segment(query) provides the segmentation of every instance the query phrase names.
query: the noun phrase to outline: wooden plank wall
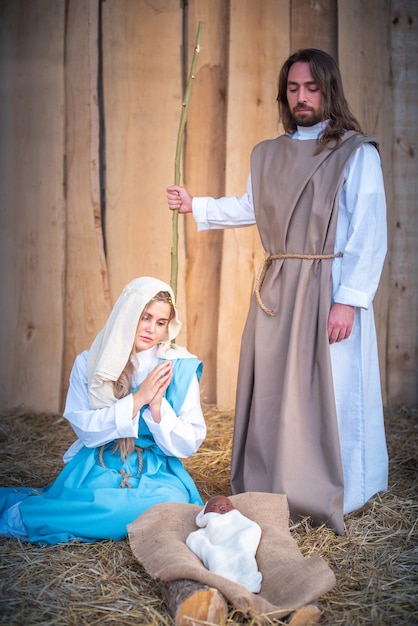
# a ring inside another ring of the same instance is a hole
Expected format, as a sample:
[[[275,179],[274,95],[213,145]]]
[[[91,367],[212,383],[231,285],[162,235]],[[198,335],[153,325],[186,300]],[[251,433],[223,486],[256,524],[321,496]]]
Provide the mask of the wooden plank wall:
[[[365,3],[360,0],[340,0],[338,8],[338,53],[339,63],[344,79],[345,94],[354,114],[367,134],[377,138],[380,146],[388,206],[392,208],[392,162],[393,128],[390,122],[393,116],[391,89],[390,28],[388,17],[390,13],[390,0],[383,0]],[[382,385],[384,401],[387,397],[386,378],[387,328],[388,295],[389,287],[389,254],[386,260],[380,285],[373,304],[375,313]],[[369,33],[366,38],[364,32]]]
[[[245,190],[252,145],[281,131],[277,123],[276,95],[278,70],[290,52],[300,47],[321,47],[339,59],[348,101],[367,132],[379,138],[388,200],[390,251],[375,304],[385,402],[418,405],[417,356],[418,334],[416,166],[417,5],[410,0],[320,0],[190,0],[182,6],[178,0],[30,0],[0,0],[0,165],[0,259],[2,270],[0,286],[0,411],[21,405],[37,410],[61,410],[74,355],[89,346],[124,284],[136,276],[150,274],[170,281],[171,216],[166,208],[165,189],[174,179],[174,160],[185,76],[189,70],[198,23],[203,20],[201,47],[190,105],[182,170],[183,180],[193,195],[241,195]],[[180,246],[178,300],[184,327],[179,340],[205,361],[201,395],[206,402],[233,408],[240,341],[256,271],[262,254],[256,228],[197,233],[193,217],[179,217]]]
[[[181,75],[182,14],[178,0],[108,0],[102,4],[103,18],[102,38],[103,48],[103,72],[105,131],[106,190],[106,242],[110,290],[114,300],[128,281],[137,276],[150,275],[170,281],[171,223],[166,204],[165,187],[173,181],[176,137],[181,109],[182,88]],[[184,285],[180,281],[179,294],[184,299]],[[184,252],[184,240],[179,243],[179,250]]]
[[[277,94],[277,74],[281,59],[286,58],[288,52],[289,10],[288,2],[277,2],[270,0],[257,4],[250,0],[233,0],[231,4],[230,21],[227,139],[225,195],[242,195],[245,191],[249,170],[251,149],[258,141],[278,135],[276,99]],[[234,406],[239,353],[242,332],[247,314],[255,275],[262,259],[263,252],[256,227],[227,230],[224,235],[219,317],[217,388],[216,402],[221,406]]]
[[[393,206],[390,215],[390,237],[391,260],[388,315],[388,334],[387,388],[389,401],[418,405],[418,263],[417,244],[418,238],[417,159],[418,139],[417,110],[418,88],[418,39],[417,35],[418,13],[418,3],[401,0],[391,0],[391,38],[393,86],[392,94],[393,104]]]
[[[225,191],[225,166],[226,144],[229,10],[228,3],[223,0],[213,0],[209,3],[203,0],[191,4],[185,16],[185,31],[187,39],[185,44],[184,72],[188,77],[199,21],[203,22],[201,46],[188,114],[183,175],[184,182],[194,194],[221,196]],[[204,363],[204,372],[201,382],[201,394],[205,401],[215,403],[217,395],[218,352],[217,348],[219,319],[221,266],[224,234],[222,230],[199,232],[191,215],[180,217],[180,224],[184,227],[187,246],[187,259],[185,268],[185,289],[188,326],[187,343],[190,352],[198,354]]]
[[[58,409],[61,391],[61,378],[64,344],[64,317],[63,296],[65,265],[65,206],[63,192],[64,168],[64,48],[65,4],[51,0],[28,2],[1,0],[0,5],[0,209],[0,391],[1,409],[22,404],[41,409]]]
[[[101,224],[100,192],[99,117],[97,76],[99,63],[98,44],[99,3],[95,0],[84,2],[70,0],[66,18],[65,57],[65,198],[66,220],[65,274],[63,295],[65,336],[63,358],[61,406],[64,400],[74,356],[89,346],[106,319],[111,309],[107,270]]]

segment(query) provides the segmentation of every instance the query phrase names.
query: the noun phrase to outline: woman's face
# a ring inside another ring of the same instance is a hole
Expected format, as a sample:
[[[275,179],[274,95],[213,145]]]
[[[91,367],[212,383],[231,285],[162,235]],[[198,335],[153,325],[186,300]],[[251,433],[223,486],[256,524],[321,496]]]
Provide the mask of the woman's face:
[[[138,352],[149,349],[153,347],[162,341],[168,338],[168,325],[171,308],[169,303],[161,301],[151,301],[145,308],[138,322],[135,338],[135,350]]]

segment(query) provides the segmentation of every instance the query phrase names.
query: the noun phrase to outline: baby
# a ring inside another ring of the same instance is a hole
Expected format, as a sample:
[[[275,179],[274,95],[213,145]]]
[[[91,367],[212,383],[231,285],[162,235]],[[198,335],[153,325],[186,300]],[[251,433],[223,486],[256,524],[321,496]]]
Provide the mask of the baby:
[[[248,519],[235,509],[230,499],[225,496],[214,496],[206,504],[196,517],[196,524],[201,528],[190,533],[186,540],[186,544],[199,558],[207,569],[243,586],[253,593],[258,593],[261,588],[262,574],[259,572],[255,556],[261,536],[261,528],[257,523]]]

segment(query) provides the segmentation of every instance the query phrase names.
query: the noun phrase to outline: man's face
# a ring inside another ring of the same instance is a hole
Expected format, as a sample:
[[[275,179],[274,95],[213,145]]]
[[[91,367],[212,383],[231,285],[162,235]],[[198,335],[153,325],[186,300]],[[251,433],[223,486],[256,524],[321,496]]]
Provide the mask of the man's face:
[[[291,67],[288,74],[287,89],[287,98],[290,110],[294,120],[298,126],[309,127],[323,121],[322,106],[322,95],[316,82],[313,77],[308,63],[300,62],[296,62]]]

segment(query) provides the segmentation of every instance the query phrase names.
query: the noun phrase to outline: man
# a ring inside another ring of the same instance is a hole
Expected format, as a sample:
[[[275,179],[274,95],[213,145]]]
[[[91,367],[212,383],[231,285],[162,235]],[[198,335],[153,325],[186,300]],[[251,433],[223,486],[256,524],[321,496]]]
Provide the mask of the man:
[[[232,492],[259,491],[287,494],[292,519],[308,514],[318,524],[324,522],[341,534],[345,531],[343,515],[361,507],[375,494],[387,488],[388,461],[385,440],[376,337],[372,305],[387,249],[386,206],[380,161],[376,142],[363,134],[345,99],[339,69],[331,56],[315,48],[297,51],[284,64],[279,75],[278,102],[279,112],[286,134],[270,141],[261,142],[253,149],[247,193],[240,198],[194,198],[182,187],[172,186],[167,189],[169,209],[193,213],[200,230],[256,224],[267,256],[259,274],[243,335],[238,379],[231,475]]]

